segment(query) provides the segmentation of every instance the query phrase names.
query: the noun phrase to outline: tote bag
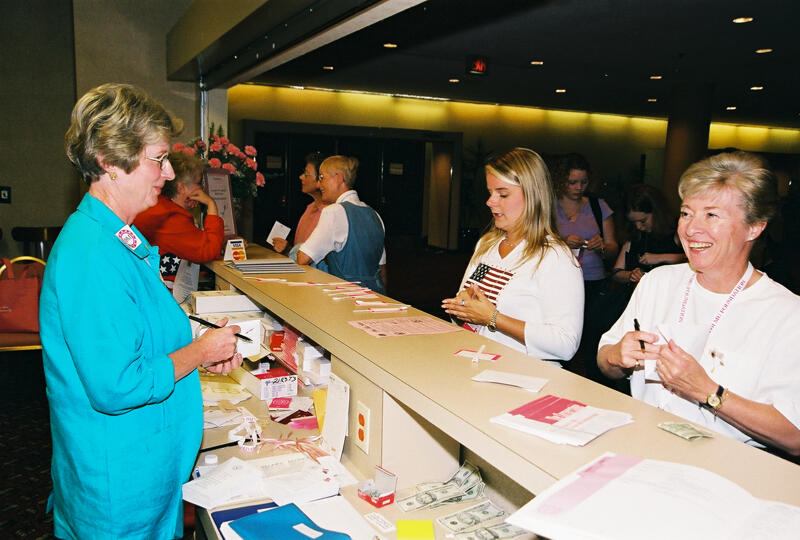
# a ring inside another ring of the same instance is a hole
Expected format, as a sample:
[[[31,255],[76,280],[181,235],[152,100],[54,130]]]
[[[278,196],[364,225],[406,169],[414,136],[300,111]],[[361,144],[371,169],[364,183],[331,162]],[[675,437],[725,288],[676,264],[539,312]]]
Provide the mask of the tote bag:
[[[4,264],[6,268],[0,277],[0,332],[28,332],[35,333],[39,332],[38,307],[43,270],[43,266],[37,262],[27,264],[13,263],[7,259],[0,259],[0,267]]]

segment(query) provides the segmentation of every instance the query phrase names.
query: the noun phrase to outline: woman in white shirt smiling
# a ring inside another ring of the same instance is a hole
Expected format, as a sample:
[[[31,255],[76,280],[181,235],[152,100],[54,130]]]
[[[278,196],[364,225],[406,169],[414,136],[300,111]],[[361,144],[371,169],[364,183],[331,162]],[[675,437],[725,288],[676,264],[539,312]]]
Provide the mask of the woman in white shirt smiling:
[[[460,291],[455,297],[443,300],[442,309],[467,324],[472,331],[541,359],[570,360],[579,345],[582,324],[584,295],[581,269],[565,242],[558,236],[554,215],[555,199],[546,165],[538,154],[526,148],[516,148],[490,160],[486,166],[486,181],[489,197],[486,203],[492,212],[494,223],[491,229],[480,239],[464,276]]]
[[[597,363],[606,375],[615,379],[630,375],[632,396],[722,433],[757,446],[767,445],[800,456],[800,332],[800,298],[752,267],[748,260],[753,244],[775,212],[774,177],[758,157],[741,152],[715,155],[691,166],[682,176],[678,187],[682,202],[678,234],[690,263],[656,268],[642,278],[621,318],[601,339]],[[676,340],[661,341],[657,332],[675,335]],[[688,346],[691,334],[701,337],[697,347]],[[633,331],[636,321],[641,323],[642,331]]]

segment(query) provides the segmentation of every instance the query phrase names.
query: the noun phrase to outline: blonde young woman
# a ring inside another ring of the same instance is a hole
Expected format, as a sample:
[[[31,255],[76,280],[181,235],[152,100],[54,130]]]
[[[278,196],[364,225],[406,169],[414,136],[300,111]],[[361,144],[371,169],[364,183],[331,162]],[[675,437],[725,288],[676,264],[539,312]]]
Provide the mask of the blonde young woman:
[[[486,181],[489,197],[486,204],[491,209],[494,221],[493,226],[479,241],[463,278],[460,292],[454,297],[443,300],[442,306],[446,312],[462,321],[473,331],[540,359],[571,360],[579,344],[582,324],[584,295],[581,269],[565,242],[559,237],[553,216],[555,201],[546,165],[538,154],[526,148],[516,148],[490,160],[486,166]]]

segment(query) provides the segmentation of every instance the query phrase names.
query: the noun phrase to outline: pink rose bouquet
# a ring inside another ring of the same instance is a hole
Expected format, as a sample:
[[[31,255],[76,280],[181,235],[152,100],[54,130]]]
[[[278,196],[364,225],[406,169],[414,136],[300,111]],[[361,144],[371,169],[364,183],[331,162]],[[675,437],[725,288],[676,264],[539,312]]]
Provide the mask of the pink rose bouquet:
[[[180,151],[195,155],[208,160],[208,167],[224,169],[230,174],[232,195],[239,198],[245,198],[257,195],[257,187],[265,186],[265,178],[262,173],[257,171],[258,167],[256,158],[257,152],[253,146],[247,145],[243,152],[227,138],[223,136],[221,129],[214,135],[213,126],[207,149],[203,140],[198,138],[185,145],[179,142],[173,146],[172,151]]]

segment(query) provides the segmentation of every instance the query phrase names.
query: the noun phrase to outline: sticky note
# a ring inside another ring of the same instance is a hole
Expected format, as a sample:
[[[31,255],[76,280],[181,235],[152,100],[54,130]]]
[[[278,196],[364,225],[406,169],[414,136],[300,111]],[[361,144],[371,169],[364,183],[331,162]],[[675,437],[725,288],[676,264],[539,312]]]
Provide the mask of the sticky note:
[[[397,530],[397,540],[435,540],[434,528],[432,520],[397,520],[396,524]]]

